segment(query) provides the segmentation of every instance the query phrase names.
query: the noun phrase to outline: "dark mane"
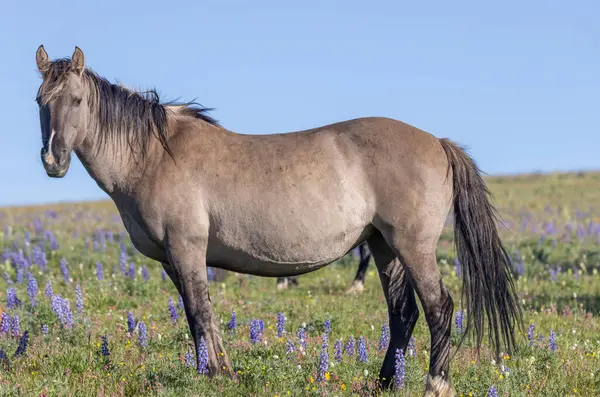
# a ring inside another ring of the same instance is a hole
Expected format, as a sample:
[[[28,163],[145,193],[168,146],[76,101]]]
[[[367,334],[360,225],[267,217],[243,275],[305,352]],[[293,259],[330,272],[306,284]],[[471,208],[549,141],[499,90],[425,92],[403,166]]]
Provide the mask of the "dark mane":
[[[175,113],[195,118],[213,125],[220,125],[217,121],[206,113],[214,109],[204,107],[192,101],[181,103],[173,102],[161,103],[158,94],[154,89],[142,92],[131,90],[120,85],[111,83],[88,68],[83,72],[83,77],[89,88],[88,102],[92,112],[96,114],[100,142],[102,146],[109,140],[117,140],[125,138],[132,151],[139,147],[142,156],[146,156],[149,138],[153,135],[158,139],[165,150],[172,156],[168,143],[167,121],[169,113]],[[59,59],[52,62],[38,91],[37,100],[39,104],[46,104],[61,90],[71,69],[71,59]]]

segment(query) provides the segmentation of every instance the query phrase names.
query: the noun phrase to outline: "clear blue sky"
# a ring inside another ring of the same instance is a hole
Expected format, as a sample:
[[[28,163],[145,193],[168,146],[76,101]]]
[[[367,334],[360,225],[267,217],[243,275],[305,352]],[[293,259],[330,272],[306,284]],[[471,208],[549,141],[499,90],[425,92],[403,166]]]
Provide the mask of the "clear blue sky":
[[[213,114],[226,128],[242,133],[269,133],[298,130],[360,116],[386,116],[402,120],[441,137],[449,137],[468,147],[484,171],[491,174],[557,170],[600,169],[600,2],[591,0],[572,2],[562,0],[429,2],[405,1],[370,2],[366,1],[114,1],[5,1],[0,10],[0,205],[106,198],[76,159],[62,181],[46,177],[39,158],[41,139],[35,94],[40,81],[35,65],[35,50],[43,43],[51,58],[70,56],[76,44],[84,50],[87,64],[109,80],[140,88],[156,87],[165,99],[197,99],[202,105],[218,108]]]

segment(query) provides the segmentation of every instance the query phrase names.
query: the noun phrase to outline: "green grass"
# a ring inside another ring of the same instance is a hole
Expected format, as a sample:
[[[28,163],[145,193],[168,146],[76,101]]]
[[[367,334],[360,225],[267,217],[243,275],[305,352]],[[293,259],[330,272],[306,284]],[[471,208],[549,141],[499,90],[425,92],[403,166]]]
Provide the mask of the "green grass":
[[[0,249],[11,248],[14,236],[22,247],[24,230],[33,231],[32,219],[39,216],[56,235],[61,248],[48,257],[48,271],[44,273],[35,266],[30,268],[39,283],[38,305],[30,307],[26,283],[13,285],[24,304],[16,309],[6,309],[6,281],[0,288],[0,307],[10,315],[19,314],[22,331],[29,330],[30,344],[24,357],[12,358],[18,343],[18,337],[0,335],[0,346],[8,356],[0,365],[0,396],[24,395],[69,396],[127,396],[150,395],[191,396],[318,396],[367,395],[373,389],[385,352],[377,350],[382,325],[387,323],[387,310],[374,264],[368,269],[365,292],[359,296],[344,295],[356,271],[356,262],[348,257],[327,267],[298,278],[301,286],[276,293],[275,280],[230,273],[225,282],[211,284],[211,300],[222,325],[225,344],[237,374],[236,379],[208,378],[185,366],[185,353],[194,346],[182,311],[178,309],[179,319],[173,324],[167,306],[169,296],[177,303],[178,294],[170,281],[161,279],[161,266],[136,253],[129,258],[136,266],[135,281],[121,275],[119,268],[119,242],[107,243],[106,252],[94,251],[91,243],[86,249],[83,236],[100,228],[118,233],[123,227],[112,219],[116,211],[111,203],[87,203],[83,204],[4,209],[0,225],[9,227],[9,236],[0,235]],[[485,342],[480,357],[476,357],[471,339],[466,341],[451,362],[451,379],[458,395],[484,396],[493,384],[501,396],[594,396],[600,389],[600,246],[592,235],[577,239],[576,228],[567,233],[568,222],[586,225],[600,213],[589,209],[600,204],[600,176],[594,173],[579,175],[524,176],[487,179],[505,221],[513,225],[501,233],[510,252],[520,250],[525,272],[516,282],[524,312],[525,327],[535,323],[535,341],[530,345],[525,334],[519,336],[519,352],[495,364]],[[405,389],[385,395],[422,395],[429,361],[429,334],[423,314],[415,327],[416,357],[406,356]],[[444,280],[459,310],[461,280],[455,275],[451,234],[448,228],[440,242],[437,253]],[[51,279],[54,292],[70,299],[76,326],[69,329],[62,328],[43,289]],[[368,360],[364,363],[344,353],[342,363],[335,363],[333,344],[339,338],[345,345],[350,336],[367,340]],[[316,382],[324,321],[333,321],[329,344],[329,380]],[[518,213],[527,209],[534,224],[552,221],[558,230],[555,245],[551,237],[544,240],[529,226],[520,231]],[[127,311],[148,326],[148,347],[139,347],[137,330],[131,336],[127,331]],[[308,344],[305,353],[286,354],[286,342],[291,339],[298,348],[297,330],[302,324],[307,328]],[[249,323],[251,319],[264,319],[265,328],[261,344],[250,344]],[[75,311],[75,284],[83,288],[84,309],[81,315]],[[277,336],[277,312],[285,313],[287,333],[280,340]],[[58,266],[61,258],[67,259],[71,281],[65,283]],[[101,335],[107,335],[111,356],[105,357],[100,354]],[[226,329],[233,309],[237,312],[238,327],[234,333]],[[97,260],[104,264],[105,281],[97,281],[95,274]],[[0,265],[0,273],[6,272],[15,280],[15,269],[7,262]],[[556,335],[557,351],[548,349],[548,336],[552,330]],[[142,281],[141,264],[149,267],[149,282]],[[454,352],[459,339],[453,323],[452,338]],[[561,268],[556,280],[552,280],[549,269]],[[56,219],[43,215],[45,210],[56,210]],[[40,326],[47,323],[49,335],[42,335]],[[588,212],[584,217],[577,210]]]

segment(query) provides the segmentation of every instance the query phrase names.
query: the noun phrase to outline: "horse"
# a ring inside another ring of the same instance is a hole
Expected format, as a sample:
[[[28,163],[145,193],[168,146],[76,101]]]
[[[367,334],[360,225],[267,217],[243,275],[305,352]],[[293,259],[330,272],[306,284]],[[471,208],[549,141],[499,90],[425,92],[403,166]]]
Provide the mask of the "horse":
[[[465,334],[475,334],[478,353],[486,330],[492,352],[512,352],[516,346],[516,330],[523,330],[522,314],[511,272],[511,259],[501,241],[496,224],[498,216],[490,193],[478,167],[466,150],[448,138],[439,138],[419,128],[387,117],[361,117],[300,131],[260,135],[242,134],[227,129],[209,115],[211,109],[194,102],[161,102],[155,91],[138,92],[110,82],[85,65],[83,50],[76,46],[71,58],[50,60],[42,44],[36,51],[36,64],[42,80],[37,92],[42,140],[41,159],[47,177],[62,178],[67,173],[73,151],[95,182],[113,200],[135,247],[145,256],[160,262],[183,298],[185,312],[196,350],[205,345],[208,352],[208,376],[235,376],[223,342],[208,288],[207,266],[264,277],[293,277],[327,266],[367,240],[378,271],[387,305],[391,337],[376,386],[380,391],[392,386],[396,350],[405,351],[419,314],[416,296],[421,303],[430,333],[430,361],[425,387],[425,396],[450,396],[455,394],[449,375],[450,339],[454,302],[445,285],[434,252],[450,209],[453,215],[455,243],[462,270],[462,299],[466,312]]]
[[[350,287],[345,292],[348,294],[356,293],[361,294],[364,290],[364,282],[367,269],[371,258],[371,254],[367,243],[365,241],[359,245],[359,263],[356,275]],[[276,288],[278,290],[287,289],[289,285],[298,286],[299,284],[296,276],[289,277],[277,277]]]

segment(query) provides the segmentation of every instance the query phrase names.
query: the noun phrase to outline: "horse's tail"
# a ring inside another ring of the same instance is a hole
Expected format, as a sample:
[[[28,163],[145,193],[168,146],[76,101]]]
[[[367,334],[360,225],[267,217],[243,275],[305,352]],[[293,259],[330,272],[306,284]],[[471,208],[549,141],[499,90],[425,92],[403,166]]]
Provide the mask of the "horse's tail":
[[[502,339],[508,353],[515,351],[515,325],[522,331],[522,315],[512,278],[511,259],[501,242],[496,225],[497,213],[490,199],[490,194],[475,162],[464,150],[451,141],[444,138],[440,142],[446,153],[453,173],[454,209],[454,224],[455,244],[462,271],[462,301],[466,309],[466,328],[460,343],[474,326],[478,351],[480,347],[484,330],[484,316],[487,316],[489,339],[497,357],[500,353]]]

